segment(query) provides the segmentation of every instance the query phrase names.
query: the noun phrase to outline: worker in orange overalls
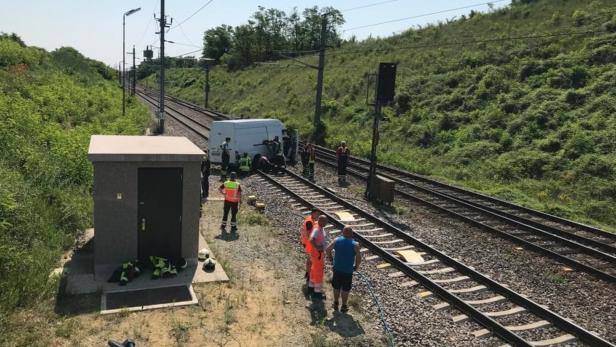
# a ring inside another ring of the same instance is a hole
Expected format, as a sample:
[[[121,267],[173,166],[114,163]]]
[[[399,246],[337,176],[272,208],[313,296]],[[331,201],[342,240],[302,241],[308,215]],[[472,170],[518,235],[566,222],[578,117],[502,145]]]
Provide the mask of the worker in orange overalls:
[[[313,290],[313,299],[324,300],[325,296],[323,292],[323,282],[325,266],[325,258],[326,236],[324,228],[327,224],[328,221],[326,215],[320,215],[318,218],[318,223],[314,226],[310,236],[311,254],[311,265],[309,285]]]
[[[306,286],[310,289],[309,282],[309,277],[311,265],[311,249],[310,236],[313,229],[316,224],[317,224],[320,213],[318,209],[313,208],[310,214],[304,220],[300,229],[300,242],[305,251],[307,255],[305,271]]]

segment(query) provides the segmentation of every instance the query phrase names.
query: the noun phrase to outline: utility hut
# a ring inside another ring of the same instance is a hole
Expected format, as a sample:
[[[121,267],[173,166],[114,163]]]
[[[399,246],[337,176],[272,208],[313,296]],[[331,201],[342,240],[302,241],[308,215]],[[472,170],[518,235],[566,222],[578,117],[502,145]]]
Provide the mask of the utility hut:
[[[88,157],[93,164],[94,172],[94,264],[95,277],[108,276],[109,270],[126,261],[138,259],[145,260],[152,255],[175,259],[183,257],[189,262],[196,262],[198,252],[200,207],[200,164],[205,153],[185,137],[145,136],[115,136],[93,135],[90,142]]]

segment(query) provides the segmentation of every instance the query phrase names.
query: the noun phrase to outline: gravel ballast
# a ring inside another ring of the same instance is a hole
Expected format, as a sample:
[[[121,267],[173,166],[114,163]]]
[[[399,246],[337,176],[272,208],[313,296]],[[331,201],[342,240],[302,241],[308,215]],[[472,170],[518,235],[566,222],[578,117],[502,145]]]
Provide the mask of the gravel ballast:
[[[317,162],[316,169],[316,180],[317,184],[335,189],[338,195],[349,199],[353,204],[358,205],[388,221],[436,248],[489,276],[500,283],[508,285],[512,290],[525,295],[540,304],[545,305],[551,310],[598,334],[612,343],[616,343],[616,329],[612,328],[616,317],[616,285],[599,280],[590,275],[565,269],[563,265],[536,253],[525,250],[512,243],[473,226],[455,219],[448,215],[407,200],[397,199],[393,207],[376,207],[362,200],[365,183],[349,176],[347,180],[350,184],[346,187],[338,187],[336,171]],[[299,174],[301,166],[295,168]]]

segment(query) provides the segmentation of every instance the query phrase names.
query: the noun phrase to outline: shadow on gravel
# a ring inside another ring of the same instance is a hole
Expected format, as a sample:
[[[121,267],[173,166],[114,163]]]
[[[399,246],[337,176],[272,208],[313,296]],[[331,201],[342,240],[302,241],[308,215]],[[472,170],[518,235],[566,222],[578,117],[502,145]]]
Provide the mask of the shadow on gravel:
[[[332,318],[327,320],[325,324],[331,331],[336,333],[343,337],[353,337],[365,334],[365,332],[363,328],[358,321],[354,319],[352,315],[345,313],[334,311]]]
[[[232,241],[238,240],[239,239],[239,235],[238,232],[229,233],[225,232],[215,236],[215,239],[217,239],[229,242]]]
[[[100,294],[78,295],[67,295],[59,292],[56,297],[54,312],[61,316],[74,316],[89,313],[99,312],[100,308]]]

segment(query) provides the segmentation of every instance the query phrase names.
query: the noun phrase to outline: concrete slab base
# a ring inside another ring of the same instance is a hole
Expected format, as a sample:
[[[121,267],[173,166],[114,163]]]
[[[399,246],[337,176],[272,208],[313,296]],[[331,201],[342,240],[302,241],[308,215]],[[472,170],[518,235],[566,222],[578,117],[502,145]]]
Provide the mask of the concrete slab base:
[[[91,251],[85,250],[84,251],[78,250],[73,255],[65,264],[66,286],[65,291],[69,294],[78,295],[76,294],[106,293],[141,290],[153,288],[159,288],[210,282],[228,281],[229,279],[221,265],[217,264],[215,270],[211,272],[207,272],[202,269],[203,263],[193,259],[187,259],[188,265],[186,269],[178,273],[178,275],[173,277],[155,280],[151,280],[151,270],[147,271],[126,285],[121,287],[118,283],[107,283],[108,279],[119,265],[111,265],[107,267],[101,267],[97,273],[94,273],[93,260],[93,255]],[[199,235],[199,249],[209,247],[201,235]],[[216,259],[214,254],[210,253],[213,258]]]
[[[192,287],[190,284],[187,288],[190,294],[190,299],[182,301],[156,304],[148,305],[141,305],[137,306],[108,309],[108,296],[114,293],[103,293],[101,296],[101,314],[111,314],[123,312],[131,312],[149,310],[162,308],[175,307],[185,306],[198,304],[198,300]]]

